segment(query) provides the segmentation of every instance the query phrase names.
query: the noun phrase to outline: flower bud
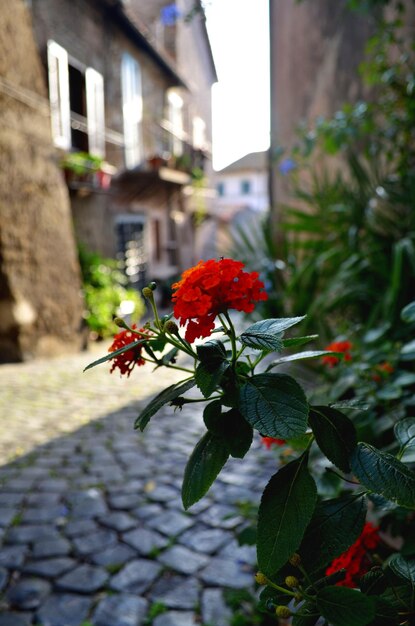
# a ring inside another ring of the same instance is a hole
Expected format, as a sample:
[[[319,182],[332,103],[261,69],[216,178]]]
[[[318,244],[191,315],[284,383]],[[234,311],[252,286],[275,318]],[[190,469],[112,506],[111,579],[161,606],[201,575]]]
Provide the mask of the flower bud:
[[[292,614],[291,610],[287,607],[283,605],[280,605],[275,608],[275,612],[278,618],[289,618]]]
[[[295,567],[299,567],[301,564],[301,558],[299,554],[295,553],[290,557],[289,562],[290,564]]]
[[[294,576],[287,576],[285,579],[285,585],[290,588],[294,588],[299,586],[299,582],[297,578]]]
[[[260,585],[266,585],[268,584],[268,580],[265,575],[261,572],[257,572],[255,575],[255,581]]]
[[[142,295],[147,299],[153,299],[153,290],[149,287],[144,287],[142,290]]]
[[[148,287],[153,291],[155,291],[157,287],[157,285],[154,281],[150,283],[149,283]]]
[[[177,335],[179,331],[177,324],[173,321],[171,320],[169,320],[165,322],[163,329],[164,331],[174,335]]]
[[[113,322],[119,327],[129,330],[129,329],[126,323],[122,318],[118,317],[117,317],[115,318],[114,318]]]

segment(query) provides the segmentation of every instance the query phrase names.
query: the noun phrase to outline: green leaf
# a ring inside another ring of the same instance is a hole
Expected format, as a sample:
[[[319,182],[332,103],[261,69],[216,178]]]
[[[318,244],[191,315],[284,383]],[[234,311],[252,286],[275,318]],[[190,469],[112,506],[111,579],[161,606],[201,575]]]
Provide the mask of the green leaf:
[[[315,625],[319,619],[318,610],[316,604],[313,602],[305,602],[300,608],[300,615],[295,615],[292,619],[292,626],[315,626]]]
[[[394,554],[390,559],[388,563],[390,568],[396,575],[409,581],[413,589],[415,588],[415,559],[406,560],[402,555],[398,554]]]
[[[324,618],[333,626],[365,626],[371,622],[375,616],[375,603],[373,598],[366,596],[362,593],[345,587],[332,586],[322,589],[317,595],[316,602],[319,610]]]
[[[369,626],[397,626],[400,622],[398,612],[394,606],[383,598],[379,597],[375,597],[375,619],[371,622]]]
[[[402,347],[400,351],[400,359],[404,361],[411,361],[415,359],[415,340],[410,341],[412,342],[407,343],[403,346]]]
[[[278,365],[283,363],[301,360],[316,358],[326,355],[330,355],[334,354],[338,355],[339,353],[332,352],[328,351],[304,351],[304,352],[292,354],[287,356],[281,357],[272,361],[268,367],[267,366],[267,371]]]
[[[379,595],[384,592],[388,585],[388,581],[385,575],[383,570],[380,568],[375,570],[371,570],[365,574],[360,578],[359,584],[361,591],[367,595]]]
[[[317,498],[316,486],[308,471],[307,465],[308,455],[304,454],[281,469],[271,478],[263,493],[258,515],[258,531],[257,552],[259,569],[267,576],[272,578],[298,548],[309,522],[313,514]]]
[[[220,401],[214,401],[205,408],[203,415],[204,421],[206,426],[211,433],[223,439],[227,445],[229,453],[236,458],[243,458],[248,451],[252,443],[253,435],[253,430],[238,410],[234,408],[222,414],[222,406]]]
[[[371,407],[368,403],[358,399],[351,399],[349,400],[340,401],[330,404],[330,408],[343,409],[352,409],[362,411],[366,411]],[[350,379],[353,381],[354,383],[354,379]]]
[[[284,339],[282,343],[284,348],[298,347],[305,344],[318,338],[318,335],[310,335],[306,336],[292,338]]]
[[[403,608],[407,609],[411,606],[413,594],[410,585],[398,586],[394,586],[392,587],[388,587],[383,594],[382,592],[381,598],[387,602],[397,610],[401,612]]]
[[[212,365],[214,369],[219,362],[226,360],[226,349],[222,341],[218,340],[210,340],[202,344],[197,346],[196,350],[198,355],[201,362]]]
[[[316,572],[325,566],[348,549],[357,539],[361,533],[366,519],[366,504],[364,498],[351,495],[345,495],[338,498],[324,501],[318,503],[312,519],[306,531],[299,550],[305,569],[309,572]]]
[[[243,458],[251,447],[253,436],[253,430],[238,409],[232,409],[229,411],[222,414],[223,428],[223,433],[231,455],[236,458]]]
[[[411,449],[415,449],[415,418],[409,417],[398,421],[394,427],[394,433],[399,443],[404,451]]]
[[[332,463],[345,472],[350,472],[349,457],[357,443],[357,436],[355,428],[351,420],[338,410],[325,406],[310,407],[309,422],[315,436],[317,443],[321,450]]]
[[[195,374],[196,383],[203,396],[207,399],[213,393],[219,384],[225,371],[229,366],[226,356],[226,349],[223,343],[218,340],[211,340],[197,347],[197,351],[200,361],[196,369]]]
[[[153,351],[163,351],[166,346],[167,342],[165,335],[160,335],[155,338],[148,341],[148,345],[150,346]]]
[[[195,371],[195,378],[196,384],[205,398],[209,398],[218,386],[219,385],[224,373],[229,366],[229,362],[220,362],[215,370],[212,366],[204,363],[199,363]]]
[[[203,497],[207,492],[228,459],[229,453],[228,448],[225,441],[209,432],[207,432],[198,443],[189,459],[185,470],[182,488],[182,500],[184,508],[187,509]]]
[[[219,428],[220,431],[220,424],[222,408],[222,404],[220,400],[215,400],[205,406],[203,413],[203,418],[206,428],[214,434],[217,434]]]
[[[174,384],[168,387],[155,397],[151,401],[140,414],[137,418],[134,425],[135,429],[139,428],[142,432],[153,415],[157,413],[164,405],[174,400],[190,389],[196,384],[195,379],[192,378],[186,381]]]
[[[392,455],[378,450],[369,444],[365,443],[359,443],[355,449],[351,459],[351,466],[354,473],[361,483],[368,489],[374,492],[382,495],[389,500],[403,506],[411,509],[415,508],[415,474],[405,465],[399,461]]]
[[[97,360],[89,364],[84,368],[84,372],[98,365],[117,357],[117,356],[144,344],[146,340],[140,340],[129,344],[115,351],[111,352]]]
[[[415,300],[404,307],[401,312],[401,318],[403,321],[408,323],[415,322]]]
[[[305,316],[301,317],[269,319],[257,322],[250,326],[241,334],[240,339],[243,344],[252,348],[262,350],[274,350],[279,351],[283,348],[282,339],[282,332],[303,320]]]
[[[308,404],[304,392],[298,383],[292,378],[284,374],[260,374],[250,378],[240,390],[240,411],[248,422],[264,436],[288,439],[302,435],[307,430]]]

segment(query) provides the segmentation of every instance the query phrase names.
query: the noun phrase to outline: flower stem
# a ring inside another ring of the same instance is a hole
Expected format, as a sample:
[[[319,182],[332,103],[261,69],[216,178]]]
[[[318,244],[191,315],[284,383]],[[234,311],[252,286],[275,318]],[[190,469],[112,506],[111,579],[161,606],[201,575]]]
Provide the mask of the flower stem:
[[[236,362],[238,357],[238,353],[236,345],[236,340],[235,329],[232,322],[230,317],[228,311],[225,311],[225,317],[229,325],[229,336],[231,341],[232,351],[232,358],[233,368],[235,369]]]
[[[267,585],[270,586],[284,594],[289,595],[293,597],[296,597],[297,595],[296,593],[288,590],[274,583],[268,579],[267,580]]]

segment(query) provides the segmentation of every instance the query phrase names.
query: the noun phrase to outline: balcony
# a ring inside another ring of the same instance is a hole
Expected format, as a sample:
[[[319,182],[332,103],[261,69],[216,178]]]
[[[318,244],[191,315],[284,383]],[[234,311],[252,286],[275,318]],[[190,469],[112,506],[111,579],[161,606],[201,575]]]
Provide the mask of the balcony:
[[[163,168],[185,173],[191,177],[200,177],[204,171],[205,162],[209,154],[208,148],[203,148],[195,147],[189,138],[189,136],[185,131],[176,129],[172,125],[168,120],[162,120],[159,124],[155,123],[146,124],[143,129],[144,139],[144,144],[154,146],[155,151],[146,158],[145,165],[145,169],[152,170],[159,170]]]
[[[105,162],[102,158],[83,152],[69,152],[60,160],[60,166],[63,171],[66,183],[70,192],[79,195],[88,195],[92,192],[107,192],[110,187],[112,175],[116,173],[116,168]]]

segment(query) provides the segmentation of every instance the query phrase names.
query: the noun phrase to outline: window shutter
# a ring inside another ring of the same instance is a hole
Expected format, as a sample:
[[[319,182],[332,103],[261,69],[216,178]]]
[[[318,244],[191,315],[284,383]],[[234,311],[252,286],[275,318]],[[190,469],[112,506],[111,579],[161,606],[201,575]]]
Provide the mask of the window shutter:
[[[49,95],[51,110],[51,123],[53,140],[56,146],[65,149],[69,149],[71,145],[70,109],[69,90],[68,56],[66,50],[60,46],[55,42],[50,40],[47,45],[48,63],[49,87]]]
[[[123,112],[125,155],[125,162],[127,167],[130,168],[138,164],[143,159],[142,148],[142,114],[143,110],[142,95],[141,73],[139,63],[133,58],[129,54],[125,53],[122,58],[121,76],[122,86]]]
[[[193,144],[194,148],[202,150],[206,148],[206,125],[203,119],[199,117],[193,117]]]
[[[87,120],[88,134],[89,152],[94,155],[101,157],[105,157],[105,123],[104,100],[104,87],[102,75],[92,68],[87,68],[85,74],[86,88]]]
[[[183,134],[183,100],[175,91],[168,91],[168,104],[169,120],[172,133],[171,142],[171,150],[175,156],[181,156],[183,153],[183,144],[182,140]]]

